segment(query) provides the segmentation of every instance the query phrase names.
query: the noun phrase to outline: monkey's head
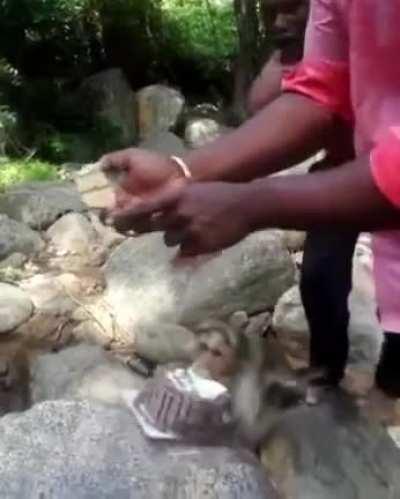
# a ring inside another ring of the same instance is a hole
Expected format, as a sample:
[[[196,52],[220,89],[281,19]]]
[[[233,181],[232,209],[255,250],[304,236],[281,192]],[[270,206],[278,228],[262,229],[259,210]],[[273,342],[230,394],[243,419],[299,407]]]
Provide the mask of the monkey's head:
[[[199,347],[197,356],[192,366],[194,371],[206,377],[225,383],[234,375],[237,369],[238,362],[239,332],[234,329],[231,325],[218,320],[209,320],[202,323],[196,328],[196,332],[199,339]]]

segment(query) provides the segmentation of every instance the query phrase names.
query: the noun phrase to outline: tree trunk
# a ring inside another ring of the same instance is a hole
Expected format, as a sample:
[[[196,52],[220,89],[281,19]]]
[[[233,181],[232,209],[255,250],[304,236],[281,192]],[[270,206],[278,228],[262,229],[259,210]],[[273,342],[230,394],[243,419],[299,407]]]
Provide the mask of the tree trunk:
[[[233,104],[232,106],[234,115],[239,121],[243,120],[246,114],[245,109],[246,96],[250,85],[257,73],[259,63],[261,40],[261,35],[259,17],[259,4],[258,0],[234,0],[234,6],[237,26],[239,45],[239,51],[237,59],[234,66],[234,81]]]

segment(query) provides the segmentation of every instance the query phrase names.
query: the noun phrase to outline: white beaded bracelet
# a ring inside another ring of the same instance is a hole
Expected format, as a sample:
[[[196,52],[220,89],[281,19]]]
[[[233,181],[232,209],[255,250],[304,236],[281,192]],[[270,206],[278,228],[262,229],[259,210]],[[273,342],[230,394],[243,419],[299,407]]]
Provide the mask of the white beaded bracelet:
[[[186,164],[182,158],[175,156],[171,156],[170,158],[179,168],[186,179],[192,179],[192,174],[187,164]]]

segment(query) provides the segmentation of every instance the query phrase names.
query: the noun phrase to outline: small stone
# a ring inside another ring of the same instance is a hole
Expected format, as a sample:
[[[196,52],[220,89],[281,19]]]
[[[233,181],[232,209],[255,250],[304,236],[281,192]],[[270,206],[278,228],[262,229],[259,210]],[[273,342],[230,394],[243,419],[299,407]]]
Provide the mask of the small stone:
[[[8,284],[0,283],[0,333],[6,333],[12,331],[29,319],[33,311],[33,305],[27,294],[19,288]]]
[[[215,120],[210,118],[195,118],[188,121],[184,135],[186,144],[193,149],[201,148],[217,139],[228,132],[229,128],[223,126]]]
[[[37,310],[43,312],[57,316],[65,315],[71,312],[76,308],[76,304],[71,298],[55,275],[51,274],[44,275],[42,274],[38,274],[26,280],[21,283],[21,287],[25,290],[30,297]]]
[[[48,229],[46,235],[52,248],[59,256],[72,255],[90,255],[99,243],[99,237],[96,231],[87,218],[80,214],[68,214],[60,219]]]
[[[0,260],[2,260],[14,253],[20,253],[29,256],[33,255],[41,251],[44,247],[44,242],[38,233],[35,232],[24,224],[11,219],[6,215],[0,214]]]

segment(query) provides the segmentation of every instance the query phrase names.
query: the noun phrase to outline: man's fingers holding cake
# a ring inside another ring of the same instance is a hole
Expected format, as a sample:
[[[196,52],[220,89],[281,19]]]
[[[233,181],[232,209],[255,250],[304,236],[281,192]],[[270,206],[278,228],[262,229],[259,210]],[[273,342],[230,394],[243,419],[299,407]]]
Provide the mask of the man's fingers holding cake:
[[[167,218],[163,213],[169,211],[179,201],[182,191],[182,186],[177,182],[151,196],[142,197],[130,196],[129,201],[122,193],[119,203],[109,212],[108,217],[110,221],[116,229],[121,231],[134,230],[138,232],[146,232],[165,229],[164,225]]]

